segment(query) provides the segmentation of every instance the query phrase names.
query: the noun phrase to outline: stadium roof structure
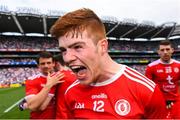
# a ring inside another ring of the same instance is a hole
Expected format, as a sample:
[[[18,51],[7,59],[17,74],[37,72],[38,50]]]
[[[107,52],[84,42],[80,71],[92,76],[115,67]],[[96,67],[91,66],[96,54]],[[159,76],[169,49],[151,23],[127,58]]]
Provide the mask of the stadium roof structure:
[[[174,22],[165,23],[160,26],[157,26],[149,24],[142,24],[125,21],[109,20],[104,20],[102,19],[106,29],[108,38],[113,38],[117,39],[126,38],[133,40],[138,38],[150,40],[154,38],[168,38],[173,36],[180,35],[180,25],[178,25]],[[30,33],[36,33],[41,34],[44,36],[48,36],[50,27],[52,26],[54,22],[58,19],[59,16],[51,16],[40,14],[23,13],[9,12],[0,12],[0,34],[7,33],[7,32],[14,33],[19,33],[22,35],[26,35]]]

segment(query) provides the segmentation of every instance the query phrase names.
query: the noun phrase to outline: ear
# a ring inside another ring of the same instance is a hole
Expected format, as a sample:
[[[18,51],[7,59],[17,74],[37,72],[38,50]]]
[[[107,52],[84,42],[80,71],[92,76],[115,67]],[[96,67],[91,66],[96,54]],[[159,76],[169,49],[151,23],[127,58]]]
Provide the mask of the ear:
[[[172,48],[172,53],[174,53],[174,48]]]
[[[108,43],[107,39],[103,39],[98,42],[99,50],[103,53],[107,53],[108,51]]]
[[[157,52],[159,56],[160,54],[160,50],[158,48]]]

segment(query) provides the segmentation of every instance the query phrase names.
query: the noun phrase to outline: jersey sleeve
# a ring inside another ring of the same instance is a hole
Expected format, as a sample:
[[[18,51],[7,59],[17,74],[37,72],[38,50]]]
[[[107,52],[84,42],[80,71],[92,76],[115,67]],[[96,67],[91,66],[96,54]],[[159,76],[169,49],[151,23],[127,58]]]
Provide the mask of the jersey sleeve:
[[[36,80],[26,80],[26,90],[25,88],[26,92],[26,96],[37,94],[39,92],[36,85]]]
[[[65,92],[69,85],[70,85],[76,80],[76,76],[71,72],[64,72],[65,74],[65,82],[59,85],[57,88],[56,101],[57,99],[56,104],[56,119],[65,119],[72,118],[71,112],[68,108],[67,104],[66,103],[65,96]]]
[[[168,112],[166,108],[165,101],[164,97],[163,97],[162,93],[157,85],[156,86],[154,90],[154,92],[148,104],[145,109],[145,118],[152,119],[152,118],[155,119],[166,119],[168,115]]]
[[[153,80],[152,69],[150,66],[147,66],[145,72],[145,76],[150,79]]]

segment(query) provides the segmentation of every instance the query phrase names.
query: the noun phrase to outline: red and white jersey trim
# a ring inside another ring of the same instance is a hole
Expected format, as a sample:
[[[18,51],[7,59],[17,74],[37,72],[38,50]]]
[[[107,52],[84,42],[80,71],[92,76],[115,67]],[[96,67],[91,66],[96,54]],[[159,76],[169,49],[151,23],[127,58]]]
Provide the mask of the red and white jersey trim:
[[[151,90],[153,93],[155,88],[155,83],[150,80],[147,78],[140,76],[142,75],[136,74],[139,72],[133,71],[133,72],[127,69],[126,69],[124,73],[125,76],[131,80],[139,83],[145,86]],[[128,68],[132,70],[134,69]],[[136,78],[134,77],[132,76],[136,76]]]
[[[96,83],[95,85],[91,84],[91,86],[96,86],[96,87],[100,86],[104,86],[110,84],[115,81],[123,74],[128,78],[133,81],[137,82],[145,86],[153,92],[155,88],[156,84],[151,80],[146,77],[137,71],[125,65],[122,65],[120,68],[119,72],[117,73],[111,78],[105,81],[100,83]],[[66,91],[65,94],[73,87],[81,83],[79,82],[81,81],[77,80],[69,86]]]
[[[34,96],[35,96],[35,94],[31,94],[29,95],[24,97],[26,100]]]
[[[154,83],[156,82],[154,82],[145,76],[143,75],[139,72],[127,66],[127,68],[125,74],[127,72],[133,75],[134,76],[135,76],[141,80],[142,81],[146,83],[152,87],[154,89],[156,84]]]
[[[175,62],[176,63],[180,63],[180,61],[174,60],[176,59],[172,59],[171,58],[170,63],[166,63],[162,62],[159,58],[158,60],[151,62],[153,63],[148,64],[149,67],[157,65],[161,63],[162,64],[171,64]]]
[[[68,90],[80,83],[80,82],[81,81],[77,80],[75,81],[69,86],[65,92],[65,95],[68,91]]]
[[[118,79],[124,72],[126,66],[125,65],[121,65],[120,70],[113,76],[109,79],[103,82],[100,82],[95,84],[91,84],[91,86],[96,86],[96,87],[100,86],[104,86],[110,84]]]
[[[41,73],[37,74],[33,76],[28,78],[28,80],[33,80],[37,78],[43,77],[46,78],[48,76],[42,75],[44,74]]]

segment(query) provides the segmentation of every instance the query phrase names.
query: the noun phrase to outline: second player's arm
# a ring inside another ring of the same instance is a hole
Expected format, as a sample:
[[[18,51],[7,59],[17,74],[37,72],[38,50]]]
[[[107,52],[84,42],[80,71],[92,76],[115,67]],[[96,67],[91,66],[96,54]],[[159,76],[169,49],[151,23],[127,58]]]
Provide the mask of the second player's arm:
[[[57,74],[51,77],[49,76],[51,75],[48,76],[46,85],[43,88],[39,93],[31,97],[26,99],[27,101],[27,105],[28,109],[33,110],[31,111],[43,110],[45,109],[51,100],[52,99],[51,95],[49,98],[48,96],[49,92],[53,86],[59,83],[63,82],[65,81],[58,81],[64,77],[64,74],[60,73],[62,74]]]

